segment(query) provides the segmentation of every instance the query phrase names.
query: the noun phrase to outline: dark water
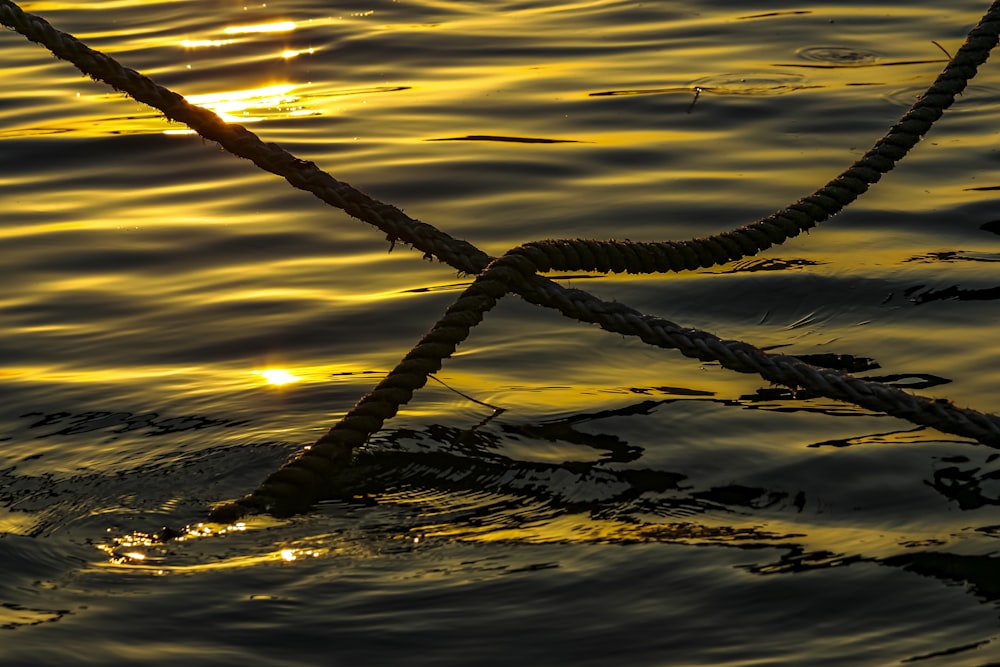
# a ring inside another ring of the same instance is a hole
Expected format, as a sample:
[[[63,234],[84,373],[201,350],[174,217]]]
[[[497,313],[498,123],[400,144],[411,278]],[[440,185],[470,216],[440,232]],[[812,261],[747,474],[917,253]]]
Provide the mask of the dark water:
[[[89,79],[11,31],[0,35],[0,229],[4,250],[0,322],[0,660],[11,665],[341,664],[530,665],[983,665],[1000,661],[998,546],[1000,466],[991,448],[827,399],[801,394],[597,330],[508,297],[491,313],[425,390],[374,438],[358,464],[365,471],[356,502],[329,501],[292,520],[258,517],[235,527],[199,525],[211,504],[246,493],[298,448],[315,440],[403,356],[468,281],[406,247],[389,250],[382,235]],[[985,3],[647,3],[600,1],[574,3],[494,2],[36,2],[23,7],[378,198],[494,254],[541,237],[684,239],[743,225],[814,190],[867,150],[935,76],[985,9]],[[847,212],[779,248],[732,265],[664,277],[560,276],[564,283],[678,322],[792,354],[837,354],[872,360],[858,372],[988,412],[998,412],[999,185],[1000,69],[991,62],[913,154]],[[190,527],[185,539],[156,543],[161,526]],[[266,382],[279,369],[298,379],[282,386]]]

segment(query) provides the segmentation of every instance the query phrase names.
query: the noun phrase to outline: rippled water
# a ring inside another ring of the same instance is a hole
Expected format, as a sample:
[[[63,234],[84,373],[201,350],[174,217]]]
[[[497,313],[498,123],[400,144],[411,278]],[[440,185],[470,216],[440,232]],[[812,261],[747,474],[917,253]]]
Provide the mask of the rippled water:
[[[256,517],[239,527],[199,526],[211,504],[245,494],[298,448],[315,440],[385,374],[454,299],[469,279],[404,247],[389,250],[383,235],[80,74],[12,31],[0,34],[0,221],[5,269],[0,298],[0,654],[5,664],[193,664],[678,665],[981,665],[1000,660],[997,453],[988,447],[830,400],[794,392],[573,322],[508,296],[430,384],[376,437],[360,459],[352,501],[329,501],[292,520]],[[741,226],[812,191],[866,151],[937,74],[986,6],[975,2],[784,3],[480,2],[413,1],[220,3],[115,1],[23,3],[52,23],[374,196],[494,254],[541,237],[684,239]],[[996,413],[1000,350],[997,344],[1000,66],[991,62],[913,154],[845,213],[779,248],[727,266],[664,277],[560,276],[559,281],[682,323],[792,354],[855,356],[857,373]],[[196,531],[166,544],[149,539],[164,526]],[[298,381],[269,385],[280,369]]]

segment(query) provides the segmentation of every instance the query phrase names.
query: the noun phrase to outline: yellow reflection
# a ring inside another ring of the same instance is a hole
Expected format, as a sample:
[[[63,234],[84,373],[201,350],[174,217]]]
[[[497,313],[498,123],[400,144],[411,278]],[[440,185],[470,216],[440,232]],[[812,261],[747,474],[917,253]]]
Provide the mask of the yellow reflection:
[[[253,373],[264,378],[268,384],[277,385],[279,386],[299,381],[301,378],[292,374],[286,370],[282,369],[268,369],[264,370],[254,370]]]
[[[246,391],[249,384],[264,383],[276,385],[302,381],[359,383],[365,386],[378,380],[385,373],[341,362],[297,368],[293,375],[289,370],[269,367],[270,360],[260,359],[263,367],[251,372],[262,380],[247,377],[250,373],[246,366],[183,366],[177,367],[155,366],[141,366],[126,368],[94,368],[67,366],[0,366],[0,377],[6,383],[53,383],[69,386],[105,386],[134,387],[136,391],[147,391],[182,392],[189,397],[204,395],[218,396],[222,392],[242,393]],[[9,521],[18,521],[19,513],[7,517],[0,507],[0,534]]]
[[[36,521],[36,517],[30,514],[22,512],[16,513],[0,507],[0,534],[29,535],[35,526]]]
[[[311,47],[310,48],[299,50],[285,50],[280,54],[282,58],[287,59],[293,58],[303,54],[310,55],[315,54],[315,49]]]
[[[183,40],[180,45],[185,48],[194,48],[219,47],[235,43],[235,40],[210,40],[207,39],[203,40]]]
[[[109,558],[100,565],[144,571],[159,577],[169,574],[253,566],[279,561],[292,562],[312,558],[320,558],[328,553],[330,549],[323,547],[286,547],[275,550],[256,551],[252,547],[242,553],[220,557],[216,550],[222,548],[232,551],[232,546],[217,540],[248,532],[248,525],[242,521],[227,525],[198,523],[166,536],[137,531],[113,537],[111,528],[107,530],[108,540],[95,546]],[[178,543],[200,541],[203,551],[191,545],[191,558],[185,559],[178,549]],[[254,522],[257,529],[277,525],[278,521],[265,517],[257,517]]]
[[[296,111],[285,108],[299,99],[289,94],[296,86],[289,84],[280,84],[260,88],[185,96],[188,102],[211,109],[227,122],[239,122],[243,123],[263,120],[264,116],[260,114],[252,115],[249,111],[256,110],[280,108],[282,113]]]
[[[0,627],[11,630],[15,629],[19,626],[31,626],[58,620],[66,612],[29,608],[13,603],[6,603],[0,606]]]
[[[187,100],[193,104],[208,105],[233,104],[250,100],[256,101],[282,98],[295,87],[289,84],[284,84],[252,89],[241,90],[186,96]]]
[[[402,533],[390,537],[417,546],[424,542],[439,540],[473,543],[508,542],[524,544],[627,544],[657,542],[694,545],[771,546],[795,546],[813,555],[813,560],[831,566],[844,563],[854,554],[873,559],[889,558],[920,544],[932,544],[943,550],[953,550],[977,537],[973,535],[947,535],[941,526],[885,525],[863,529],[850,525],[823,525],[827,519],[818,516],[772,517],[745,522],[730,514],[719,515],[705,514],[692,521],[649,522],[641,520],[598,519],[589,513],[570,513],[559,516],[546,516],[514,526],[500,514],[497,521],[449,522],[420,526],[420,533]],[[198,523],[168,536],[134,532],[110,537],[95,546],[108,557],[100,566],[125,568],[161,575],[295,562],[345,553],[346,544],[338,533],[318,534],[294,541],[301,546],[263,547],[217,539],[288,524],[264,515],[255,518],[252,530],[244,521],[228,525]],[[378,496],[379,504],[408,505],[404,497]],[[348,548],[360,548],[359,555],[377,558],[379,551],[355,544]],[[189,549],[178,548],[179,543],[192,543]],[[780,571],[782,564],[775,562],[773,571]],[[516,513],[522,517],[526,516],[523,507]],[[545,514],[552,510],[539,505]],[[771,568],[763,564],[762,572]]]
[[[237,26],[227,27],[224,31],[225,34],[239,34],[262,33],[287,32],[295,30],[296,24],[291,21],[283,21],[264,24]]]
[[[11,381],[34,382],[52,381],[61,383],[86,384],[94,384],[125,382],[136,380],[147,380],[166,381],[173,378],[195,382],[202,382],[207,370],[200,367],[145,367],[127,370],[115,369],[85,369],[66,367],[23,366],[5,366],[2,371],[6,379]]]
[[[321,553],[319,550],[311,549],[299,549],[285,548],[280,551],[279,555],[282,560],[286,562],[292,562],[304,558],[315,558],[319,557]]]
[[[567,514],[533,522],[525,522],[515,527],[503,521],[492,522],[479,518],[477,524],[449,523],[421,526],[423,539],[444,539],[474,543],[505,542],[540,544],[563,544],[578,543],[623,544],[658,542],[695,545],[720,544],[741,546],[766,543],[773,545],[785,544],[798,546],[808,553],[829,554],[831,563],[839,562],[843,555],[860,554],[867,558],[887,558],[898,554],[911,543],[930,543],[946,551],[976,536],[945,536],[941,526],[881,526],[872,528],[843,525],[826,526],[807,517],[787,521],[777,517],[762,521],[734,523],[723,516],[702,515],[689,522],[651,522],[610,519],[595,519],[591,514]],[[378,500],[383,503],[387,498],[379,496]]]
[[[65,0],[60,0],[49,2],[32,2],[30,11],[40,13],[51,11],[93,10],[96,3],[92,0],[88,0],[85,2],[68,2]],[[123,9],[133,9],[136,4],[134,0],[103,0],[100,4],[100,9],[104,10]],[[188,0],[159,0],[159,4],[179,4]]]
[[[290,84],[279,84],[260,88],[185,96],[190,103],[211,109],[224,121],[243,123],[257,122],[270,118],[316,115],[317,112],[296,104],[299,98],[289,93],[297,87]],[[192,129],[164,129],[163,134],[194,134]]]

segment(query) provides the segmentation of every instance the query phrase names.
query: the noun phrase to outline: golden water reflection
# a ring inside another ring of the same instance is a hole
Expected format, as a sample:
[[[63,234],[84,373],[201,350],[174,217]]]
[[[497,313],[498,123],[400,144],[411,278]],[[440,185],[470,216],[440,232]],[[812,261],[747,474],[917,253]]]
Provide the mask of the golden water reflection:
[[[267,369],[265,370],[256,370],[252,373],[261,377],[270,385],[280,386],[300,381],[302,378],[294,375],[288,371],[283,369]]]
[[[292,84],[285,83],[265,86],[259,88],[218,92],[184,96],[190,103],[211,109],[227,122],[251,123],[275,117],[291,117],[318,113],[297,104],[299,98],[291,93],[298,87]],[[194,132],[189,130],[172,132]]]
[[[655,22],[630,20],[635,3],[582,2],[490,12],[455,3],[414,3],[376,24],[328,19],[237,17],[211,4],[185,27],[156,24],[140,35],[100,33],[101,38],[228,122],[266,124],[263,141],[294,142],[304,158],[424,220],[495,252],[542,237],[690,238],[744,224],[810,191],[858,156],[910,100],[896,91],[924,86],[940,67],[930,36],[954,41],[971,3],[933,26],[931,8],[894,9],[907,34],[885,41],[885,6],[840,22],[844,9],[824,7],[806,21],[804,11],[741,17],[727,6]],[[91,427],[84,410],[174,411],[246,420],[241,436],[305,444],[382,377],[451,300],[427,287],[457,290],[467,277],[399,250],[387,262],[381,235],[363,227],[197,140],[156,139],[166,126],[156,114],[82,80],[73,69],[17,44],[0,115],[0,132],[29,159],[2,180],[3,239],[12,244],[7,363],[0,372],[31,412],[72,414],[50,429],[79,432],[42,440],[28,427],[4,445],[19,474],[114,476],[145,455],[172,469],[170,494],[191,505],[217,496],[190,453],[228,447],[218,479],[242,465],[248,479],[267,467],[222,431],[150,439],[142,428]],[[473,464],[499,453],[556,469],[526,494],[451,490],[448,467],[424,485],[384,490],[350,518],[323,514],[308,531],[297,520],[239,528],[201,526],[165,545],[150,534],[129,532],[157,469],[136,471],[134,496],[77,481],[84,504],[105,506],[114,528],[96,555],[110,567],[160,574],[244,567],[290,567],[351,552],[377,559],[385,542],[421,549],[461,542],[489,554],[524,553],[507,545],[669,543],[827,552],[831,566],[852,558],[889,558],[927,547],[986,554],[987,538],[971,539],[985,515],[959,511],[921,481],[938,462],[931,453],[896,478],[874,465],[886,490],[858,479],[869,461],[902,460],[901,452],[933,448],[955,457],[973,449],[963,442],[934,443],[936,435],[829,401],[779,394],[758,379],[631,343],[540,311],[527,312],[512,298],[501,304],[442,371],[455,389],[508,410],[485,429],[477,426],[490,412],[432,384],[388,426],[412,429],[431,452],[486,430],[501,442]],[[849,354],[874,358],[890,373],[933,373],[954,380],[934,395],[994,410],[998,361],[989,303],[943,299],[916,307],[908,290],[990,290],[997,284],[988,264],[911,258],[993,256],[996,237],[977,230],[996,215],[992,192],[968,189],[1000,182],[991,138],[997,77],[992,63],[914,156],[843,217],[756,260],[682,276],[556,279],[691,325],[781,351]],[[703,489],[765,475],[790,494],[786,506],[687,507],[689,516],[644,515],[623,499],[589,513],[537,500],[571,475],[574,465],[598,464],[611,451],[578,445],[600,436],[618,438],[635,465],[686,475]],[[803,461],[818,468],[842,462],[835,511],[799,512],[789,504],[801,485],[814,504],[817,481],[802,474]],[[632,421],[626,412],[585,423],[566,416],[646,406],[663,410],[659,420]],[[348,541],[343,533],[389,506],[406,515]],[[27,535],[34,517],[0,509],[0,529]],[[905,483],[897,498],[917,497],[921,511],[879,505]],[[427,141],[442,138],[546,138],[538,141]],[[35,6],[92,11],[87,3],[43,3]],[[244,493],[255,480],[232,482],[224,493]],[[132,1],[99,4],[102,9],[137,7]],[[576,444],[546,437],[581,434]],[[576,19],[587,30],[561,30]]]
[[[296,24],[292,21],[278,21],[272,23],[249,25],[232,26],[225,28],[223,32],[228,35],[263,33],[290,32],[296,29]]]
[[[186,39],[181,42],[181,46],[185,48],[193,48],[220,47],[236,43],[236,40],[214,39],[206,39],[194,40]]]
[[[242,538],[241,544],[281,524],[265,517],[257,517],[251,523],[239,522],[227,525],[198,523],[176,530],[165,528],[156,533],[137,531],[120,535],[108,528],[106,539],[94,545],[107,557],[97,566],[125,569],[157,576],[244,568],[277,563],[293,564],[297,561],[333,556],[340,550],[329,535],[312,540],[312,545],[303,540],[269,545],[265,550],[243,546],[233,552],[228,542]],[[182,554],[175,546],[184,542],[190,551],[203,551],[192,560],[190,553]]]

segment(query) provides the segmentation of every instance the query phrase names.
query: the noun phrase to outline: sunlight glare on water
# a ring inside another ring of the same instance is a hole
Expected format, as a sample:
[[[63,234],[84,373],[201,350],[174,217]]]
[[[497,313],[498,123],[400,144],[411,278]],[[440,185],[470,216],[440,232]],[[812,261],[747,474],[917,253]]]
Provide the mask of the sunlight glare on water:
[[[598,330],[508,296],[433,377],[338,475],[338,495],[293,518],[255,516],[231,525],[205,523],[209,508],[250,491],[294,452],[315,442],[393,367],[473,279],[324,204],[73,68],[11,30],[0,35],[0,228],[6,267],[0,298],[0,571],[0,663],[16,665],[72,664],[81,654],[101,665],[511,664],[564,665],[984,665],[1000,661],[997,455],[991,447]],[[113,1],[22,3],[61,29],[372,196],[495,255],[544,237],[683,241],[745,225],[811,192],[860,157],[937,76],[986,7],[980,2],[716,3],[402,1],[222,3]],[[845,212],[779,247],[726,265],[665,276],[553,275],[558,282],[690,326],[982,411],[997,413],[1000,359],[997,342],[1000,65],[990,61],[913,153]]]

